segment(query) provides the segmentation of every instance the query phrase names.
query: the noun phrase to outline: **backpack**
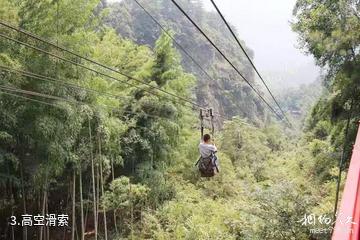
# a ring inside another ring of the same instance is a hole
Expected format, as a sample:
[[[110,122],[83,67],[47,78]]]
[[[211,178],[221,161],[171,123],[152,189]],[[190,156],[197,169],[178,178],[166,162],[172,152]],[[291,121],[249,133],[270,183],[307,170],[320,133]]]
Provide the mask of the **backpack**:
[[[201,177],[213,177],[218,169],[216,163],[215,165],[216,157],[214,153],[213,153],[208,157],[204,158],[200,156],[199,160],[197,161],[196,165],[198,165],[198,168],[201,174]]]

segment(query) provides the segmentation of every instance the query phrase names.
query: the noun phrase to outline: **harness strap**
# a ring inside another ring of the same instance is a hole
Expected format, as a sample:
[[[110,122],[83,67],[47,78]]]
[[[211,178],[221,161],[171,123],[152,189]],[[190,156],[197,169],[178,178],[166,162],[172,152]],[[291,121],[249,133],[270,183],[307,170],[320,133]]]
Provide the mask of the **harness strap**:
[[[201,155],[200,157],[196,163],[195,162],[195,166],[197,166],[202,158]]]

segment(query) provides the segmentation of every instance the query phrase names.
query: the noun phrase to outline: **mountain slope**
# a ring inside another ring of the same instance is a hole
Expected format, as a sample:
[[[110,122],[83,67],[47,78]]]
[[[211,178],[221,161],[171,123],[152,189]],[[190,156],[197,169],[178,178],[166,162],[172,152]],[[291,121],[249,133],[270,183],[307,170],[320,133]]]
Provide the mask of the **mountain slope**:
[[[212,79],[208,78],[183,52],[178,49],[182,56],[182,65],[185,70],[197,76],[197,86],[194,92],[197,100],[201,104],[206,106],[213,107],[216,111],[229,117],[237,115],[243,118],[247,118],[252,122],[260,124],[265,121],[267,117],[266,111],[259,98],[255,95],[251,89],[221,56],[216,51],[206,40],[170,1],[156,0],[150,4],[145,1],[139,1],[161,24],[173,32],[175,38],[191,55],[212,77]],[[113,27],[121,36],[131,39],[139,44],[145,44],[153,47],[154,43],[161,33],[161,28],[133,1],[126,0],[121,2],[108,5],[109,13],[105,21],[107,25]],[[224,30],[225,26],[217,14],[213,12],[208,12],[204,10],[201,1],[191,1],[183,0],[178,2],[216,43],[220,48],[240,70],[247,79],[254,84],[254,75],[248,62],[241,51],[236,45],[230,33]],[[252,50],[247,51],[252,55]]]

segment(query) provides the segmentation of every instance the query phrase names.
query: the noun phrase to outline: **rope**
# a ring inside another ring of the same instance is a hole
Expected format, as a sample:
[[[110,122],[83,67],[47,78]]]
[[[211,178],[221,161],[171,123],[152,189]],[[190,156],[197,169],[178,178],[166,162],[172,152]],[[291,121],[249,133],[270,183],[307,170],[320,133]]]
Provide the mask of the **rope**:
[[[86,58],[63,47],[59,46],[58,43],[55,44],[44,39],[36,35],[19,28],[12,26],[12,25],[0,20],[0,25],[2,25],[9,28],[35,39],[48,44],[68,53],[95,64],[117,73],[121,74],[129,78],[135,80],[140,81],[142,80],[135,79],[118,71],[107,66],[97,62],[91,59]],[[71,60],[67,59],[61,57],[46,51],[38,48],[17,40],[4,35],[0,33],[0,36],[14,42],[41,52],[64,61],[72,64],[78,67],[81,67],[101,75],[109,78],[129,85],[133,87],[139,88],[139,87],[122,80],[113,77],[103,73],[87,67]],[[191,104],[191,108],[196,107],[200,109],[204,108],[199,105],[187,100],[180,97],[181,99],[186,101]],[[214,117],[215,116],[222,118],[226,120],[230,120],[229,119],[217,113],[214,113]],[[157,94],[146,89],[144,91],[148,92],[152,94],[160,97],[164,97]],[[88,89],[86,90],[95,92],[95,90]],[[178,101],[174,101],[173,99],[167,98],[168,99],[178,103]],[[251,126],[249,123],[243,122],[245,124]],[[73,85],[73,87],[81,87]],[[101,94],[107,94],[102,92]],[[183,105],[188,107],[188,105]],[[175,95],[176,97],[180,96]],[[84,88],[80,88],[84,90]]]
[[[61,106],[49,103],[35,99],[30,98],[14,94],[6,92],[5,92],[0,89],[0,94],[3,94],[11,96],[20,98],[21,99],[34,102],[42,104],[47,105],[54,107],[63,109],[63,107],[61,107]]]
[[[122,73],[103,64],[97,62],[93,60],[82,56],[70,50],[46,40],[34,34],[14,26],[1,20],[0,19],[0,24],[11,29],[26,35],[32,38],[57,48],[63,51],[71,54],[79,58],[102,67],[109,70],[120,74],[130,79],[135,80],[135,78]],[[2,37],[10,41],[12,41],[45,54],[59,59],[72,64],[78,67],[81,67],[85,69],[119,82],[124,83],[130,86],[141,89],[135,85],[131,84],[126,81],[121,80],[103,73],[87,67],[77,62],[72,61],[61,57],[46,51],[17,40],[7,36],[0,33],[0,37]],[[161,96],[153,92],[146,89],[142,89],[143,90],[153,95],[163,98],[165,98],[176,103],[180,102],[173,99],[163,96]],[[190,101],[186,100],[186,102],[191,103],[191,106],[182,104],[184,106],[192,108],[195,107],[199,109],[206,109],[203,107]],[[213,115],[221,118],[225,120],[229,120],[228,118],[218,113],[214,113]],[[251,126],[249,123],[244,122],[242,123]],[[183,100],[182,96],[180,100]],[[136,80],[142,82],[137,79]],[[153,87],[155,86],[150,86]]]
[[[119,74],[127,78],[135,81],[145,85],[151,88],[151,89],[155,89],[166,94],[176,98],[184,102],[189,103],[193,106],[199,108],[203,108],[200,105],[185,98],[164,90],[159,87],[151,85],[151,84],[136,78],[100,63],[88,58],[82,56],[70,50],[53,43],[42,38],[36,35],[21,29],[13,26],[5,22],[0,20],[0,25],[2,25],[16,31],[56,48],[61,50],[86,61],[99,66],[106,69]],[[44,54],[48,55],[69,63],[80,67],[116,81],[124,83],[128,85],[148,92],[154,95],[160,96],[155,93],[148,90],[142,89],[138,86],[130,83],[128,81],[124,81],[111,76],[86,66],[65,58],[59,56],[28,44],[7,36],[1,33],[0,36],[6,39],[40,52]],[[169,98],[168,99],[173,101],[173,99]]]
[[[139,1],[135,0],[134,0],[139,7],[159,26],[167,36],[173,40],[173,41],[186,56],[203,72],[211,81],[215,82],[215,79],[212,77],[210,75],[195,59],[182,45],[178,42],[162,24],[147,10],[146,9]],[[218,114],[214,114],[227,120],[229,120],[227,118]],[[123,7],[129,11],[124,3]],[[221,88],[219,89],[225,91],[225,89]]]
[[[12,88],[8,88],[0,86],[0,92],[4,94],[20,98],[26,100],[32,101],[43,104],[52,106],[53,107],[62,108],[60,109],[66,110],[66,108],[59,105],[54,104],[46,102],[31,98],[24,97],[20,95],[12,94],[3,91],[1,90],[13,91],[23,93],[25,93],[21,90]],[[166,119],[168,122],[169,120],[169,119],[165,117],[154,115],[143,113],[142,114],[149,117],[151,117],[161,119]],[[129,129],[134,129],[136,128],[148,130],[148,128],[139,126],[133,127],[135,126],[130,126]],[[26,94],[32,95],[39,96],[37,92],[26,91],[25,95]],[[49,95],[43,95],[40,97],[43,97],[53,99],[53,96]],[[123,113],[133,113],[135,112],[127,111],[123,111]],[[85,103],[78,102],[76,105],[83,104]],[[65,99],[61,99],[65,101],[67,100]],[[136,115],[139,116],[139,114]]]
[[[230,65],[237,73],[249,86],[258,96],[277,117],[281,120],[283,120],[282,118],[258,91],[244,76],[238,69],[214,43],[206,34],[194,21],[179,5],[175,0],[171,0],[173,3],[183,14],[197,29],[207,40],[217,51]]]
[[[210,0],[218,13],[236,41],[239,46],[249,61],[255,71],[264,85],[281,112],[290,126],[292,126],[290,122],[286,116],[283,110],[280,106],[278,102],[271,91],[261,75],[255,66],[253,62],[244,48],[240,42],[236,35],[219,9],[214,1],[215,0]]]
[[[146,9],[139,1],[135,0],[134,0],[139,7],[158,25],[168,37],[172,39],[173,41],[179,48],[203,73],[211,80],[215,82],[215,79],[211,77],[209,73],[201,66],[187,50],[180,44],[158,20],[148,11]],[[124,6],[125,8],[125,5]]]
[[[76,89],[94,93],[97,94],[105,95],[112,98],[125,100],[129,100],[129,99],[119,95],[112,94],[105,92],[96,90],[89,88],[83,87],[75,84],[69,83],[67,81],[56,78],[49,77],[31,72],[15,69],[0,65],[0,69],[7,72],[14,74],[16,74],[17,73],[30,78],[53,83],[56,84]]]
[[[4,86],[5,85],[0,85],[0,89],[9,91],[21,93],[29,95],[41,97],[54,100],[63,101],[70,103],[77,106],[80,105],[89,105],[95,107],[97,107],[97,105],[90,104],[79,101],[67,99],[56,96],[41,93],[33,91],[24,90],[12,87]],[[164,119],[169,120],[169,118],[164,117],[147,113],[141,112],[141,114],[142,114],[149,117]],[[116,111],[120,110],[118,108],[114,108],[108,105],[103,104],[102,106],[111,108],[108,110]],[[128,111],[124,110],[126,111],[121,111],[122,113],[126,113],[139,115],[132,111]],[[65,108],[58,105],[55,105],[51,103],[45,103],[56,107]],[[30,98],[32,100],[36,100],[31,98]],[[15,95],[18,96],[20,95]]]

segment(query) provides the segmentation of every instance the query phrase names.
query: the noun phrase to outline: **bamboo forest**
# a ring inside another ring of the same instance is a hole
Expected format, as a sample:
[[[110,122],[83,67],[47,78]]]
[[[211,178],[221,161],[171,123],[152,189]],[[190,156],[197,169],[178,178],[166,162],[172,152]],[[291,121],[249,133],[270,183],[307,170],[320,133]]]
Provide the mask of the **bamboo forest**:
[[[249,0],[243,1],[211,0],[0,0],[0,240],[119,240],[123,239],[250,240],[360,240],[360,135],[358,131],[360,116],[360,0]]]

